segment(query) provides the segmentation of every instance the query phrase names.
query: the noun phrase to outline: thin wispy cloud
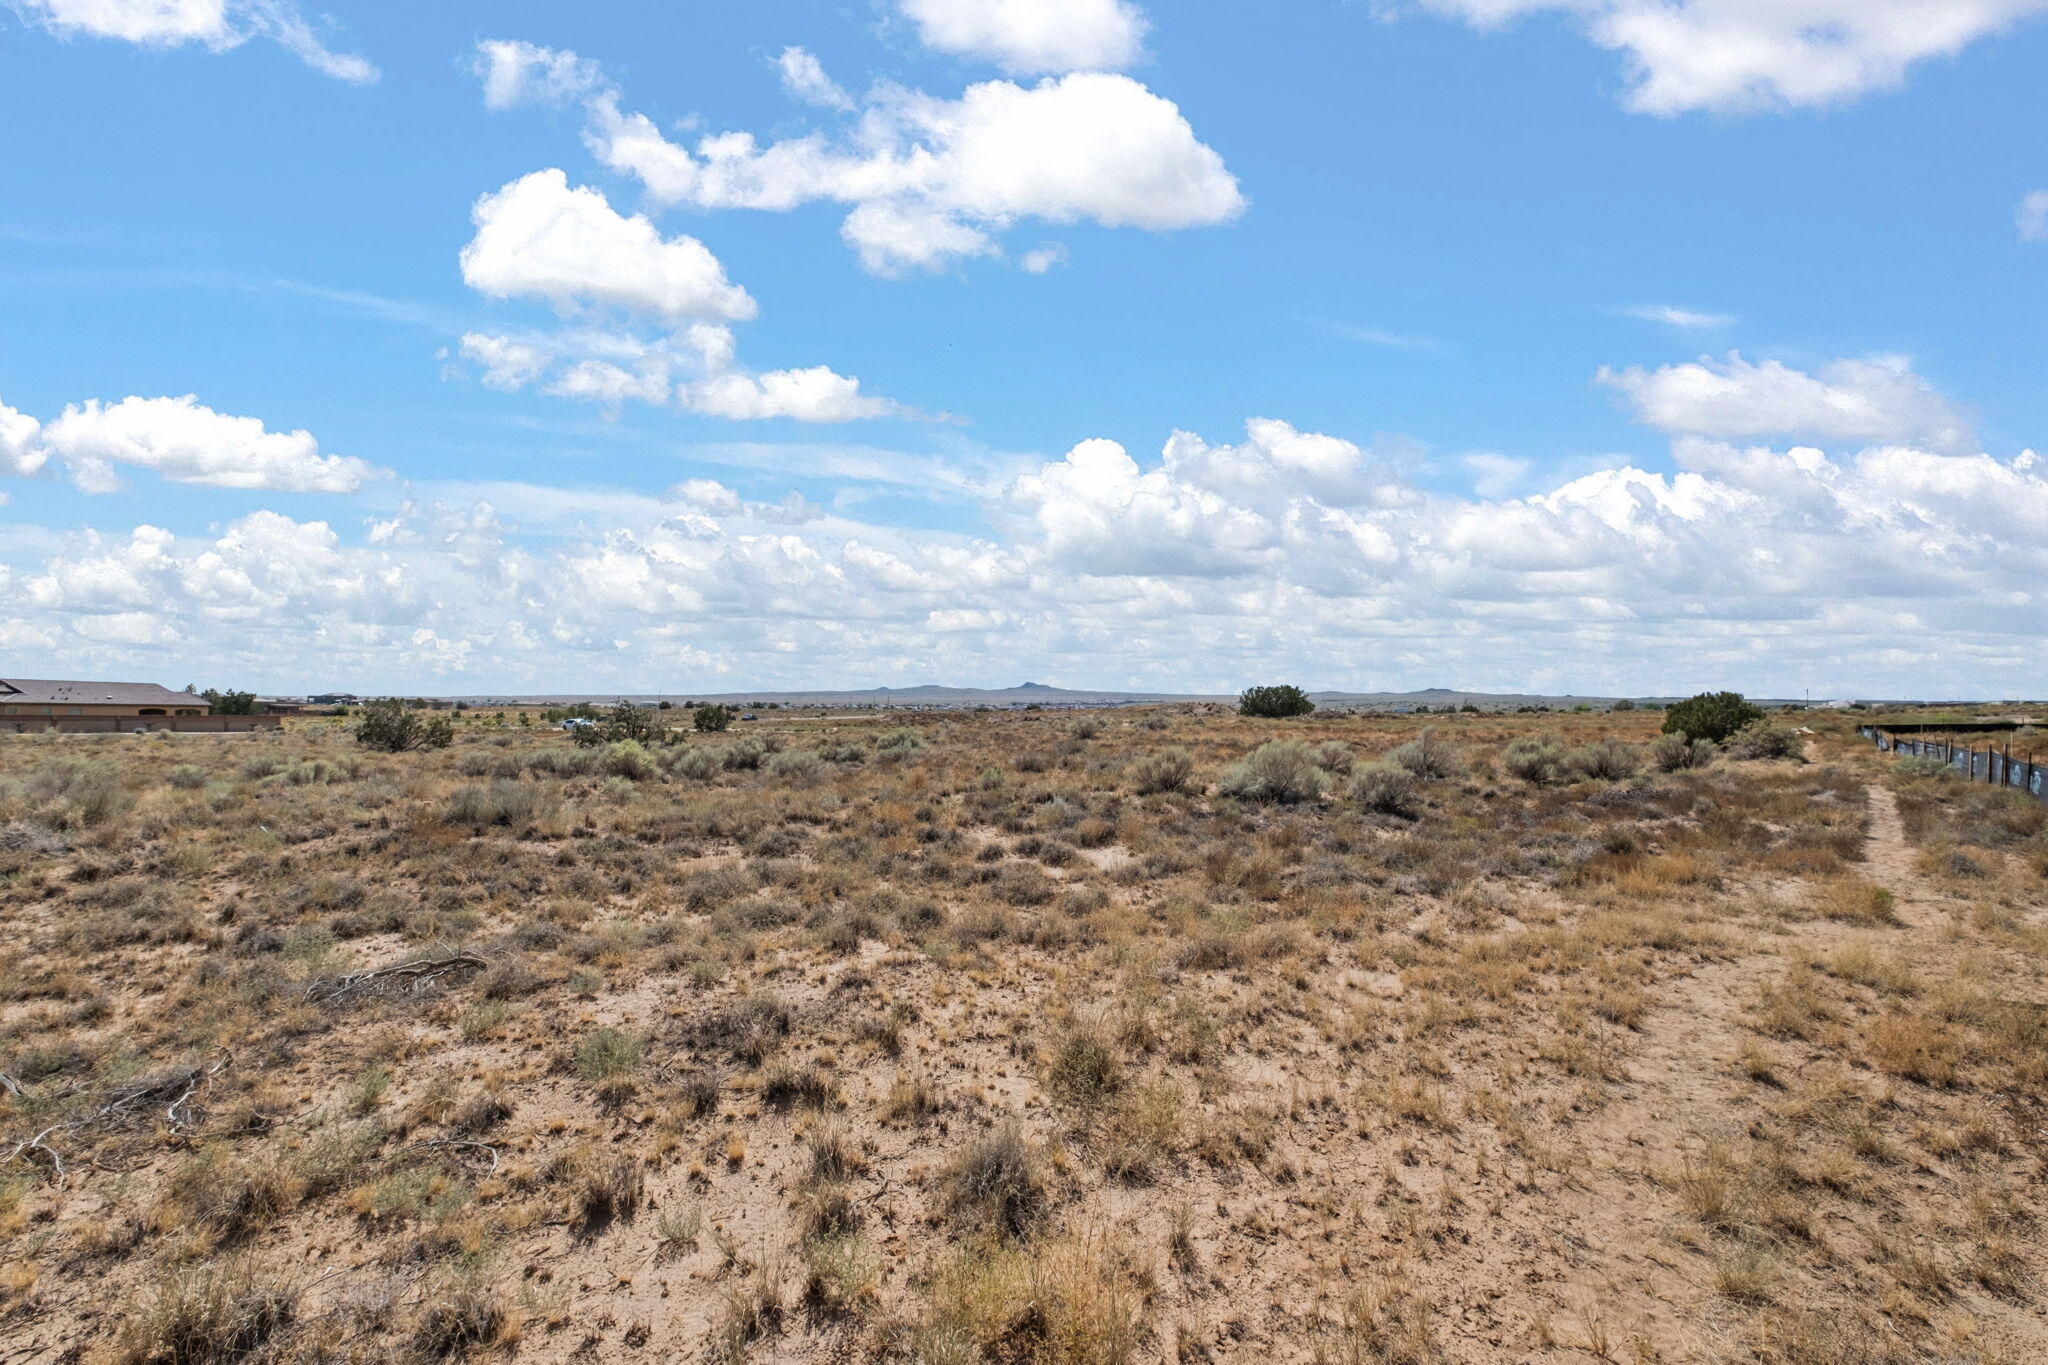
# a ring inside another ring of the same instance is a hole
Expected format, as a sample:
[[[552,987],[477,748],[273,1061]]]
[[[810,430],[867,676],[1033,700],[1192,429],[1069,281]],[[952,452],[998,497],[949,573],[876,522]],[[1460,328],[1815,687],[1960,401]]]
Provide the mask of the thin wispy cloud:
[[[1325,323],[1326,328],[1333,334],[1362,344],[1388,349],[1420,353],[1442,353],[1447,349],[1444,343],[1431,337],[1348,323]]]
[[[1686,330],[1709,330],[1733,326],[1738,320],[1734,315],[1689,309],[1665,304],[1627,306],[1618,311],[1624,316]]]

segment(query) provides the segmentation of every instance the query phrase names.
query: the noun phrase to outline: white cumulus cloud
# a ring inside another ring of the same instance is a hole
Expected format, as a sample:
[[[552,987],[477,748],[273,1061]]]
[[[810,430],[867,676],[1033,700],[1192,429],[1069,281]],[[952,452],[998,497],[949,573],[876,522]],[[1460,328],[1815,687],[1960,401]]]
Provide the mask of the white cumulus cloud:
[[[753,317],[757,308],[745,290],[728,281],[723,266],[702,242],[684,235],[665,238],[645,217],[619,215],[599,190],[569,187],[564,171],[549,169],[532,173],[478,200],[471,214],[477,231],[460,256],[463,278],[473,289],[495,298],[531,297],[546,300],[564,313],[608,307],[649,314],[674,322],[697,318],[742,320]]]
[[[230,50],[257,36],[275,41],[321,73],[356,84],[369,83],[378,79],[377,68],[361,57],[332,50],[291,0],[11,0],[17,10],[61,37],[86,36],[152,47],[202,46],[216,52]]]
[[[92,494],[121,489],[121,467],[149,470],[169,481],[248,490],[348,493],[387,473],[356,457],[324,454],[309,431],[271,431],[258,418],[216,412],[189,394],[181,397],[130,397],[112,403],[90,400],[69,406],[45,424],[0,404],[0,471],[33,474],[52,458],[57,459],[80,489]]]
[[[607,168],[640,179],[652,204],[699,209],[786,212],[816,201],[847,206],[842,234],[871,272],[886,275],[943,268],[966,258],[998,254],[997,235],[1028,221],[1164,231],[1227,223],[1244,211],[1244,195],[1218,153],[1199,139],[1177,106],[1126,75],[1079,70],[1027,86],[1001,79],[972,85],[957,99],[944,99],[883,82],[846,113],[845,126],[766,143],[744,130],[706,134],[687,145],[670,138],[650,117],[624,109],[619,90],[590,76],[584,141]],[[574,53],[487,43],[480,66],[492,106],[542,100],[559,87],[520,75],[499,77],[494,48],[517,47],[515,70],[589,70]],[[840,109],[831,84],[809,53],[791,48],[779,63],[790,88],[812,102]]]
[[[1752,362],[1733,352],[1724,360],[1709,359],[1655,368],[1602,369],[1599,379],[1623,393],[1639,421],[1668,433],[1723,438],[1784,437],[1868,443],[1898,443],[1953,451],[1971,440],[1969,421],[1897,356],[1834,360],[1810,374],[1775,360]]]
[[[1742,113],[1835,105],[1902,84],[1914,64],[1954,55],[1980,39],[1995,36],[2048,9],[2048,0],[1415,0],[1422,6],[1487,28],[1533,14],[1558,14],[1578,24],[1596,45],[1623,54],[1631,77],[1626,102],[1634,111],[1667,117],[1697,111]]]
[[[1141,10],[1124,0],[899,0],[901,12],[916,25],[921,41],[930,48],[958,56],[988,61],[1013,74],[1037,74],[1089,70],[1120,70],[1139,59],[1147,26]]]
[[[754,373],[739,365],[731,322],[753,318],[757,306],[701,242],[686,236],[664,237],[645,217],[622,215],[595,189],[570,187],[562,170],[536,171],[479,200],[473,214],[477,231],[460,256],[464,280],[493,299],[539,299],[579,325],[519,335],[472,330],[460,339],[459,352],[487,387],[506,392],[535,386],[552,395],[616,408],[628,402],[677,406],[686,411],[735,420],[789,419],[807,422],[846,422],[905,412],[893,401],[862,393],[859,381],[822,366]]]

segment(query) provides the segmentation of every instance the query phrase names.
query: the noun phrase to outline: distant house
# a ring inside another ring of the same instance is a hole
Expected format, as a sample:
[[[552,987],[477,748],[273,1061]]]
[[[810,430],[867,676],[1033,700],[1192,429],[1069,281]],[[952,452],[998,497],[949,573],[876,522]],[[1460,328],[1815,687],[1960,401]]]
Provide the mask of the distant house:
[[[0,680],[0,717],[86,717],[207,716],[211,708],[203,698],[148,683],[42,680],[10,678]]]
[[[282,715],[215,715],[205,698],[153,684],[114,682],[0,678],[0,732],[23,734],[53,731],[64,733],[116,733],[145,732],[240,733],[280,727]]]

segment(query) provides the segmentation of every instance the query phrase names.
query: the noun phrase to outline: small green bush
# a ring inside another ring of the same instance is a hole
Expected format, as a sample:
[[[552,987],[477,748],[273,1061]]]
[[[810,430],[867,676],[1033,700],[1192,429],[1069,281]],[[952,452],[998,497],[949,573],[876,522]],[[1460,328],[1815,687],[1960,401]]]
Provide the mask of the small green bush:
[[[737,714],[733,708],[718,704],[698,706],[693,713],[692,720],[693,727],[700,733],[721,733],[729,729]]]

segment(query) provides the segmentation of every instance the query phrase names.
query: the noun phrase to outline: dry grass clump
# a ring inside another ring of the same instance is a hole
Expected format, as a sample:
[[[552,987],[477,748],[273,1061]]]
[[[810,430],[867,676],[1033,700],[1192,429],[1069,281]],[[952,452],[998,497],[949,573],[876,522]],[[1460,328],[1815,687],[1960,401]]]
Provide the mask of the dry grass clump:
[[[966,1232],[1003,1237],[1023,1237],[1032,1231],[1048,1205],[1041,1158],[1017,1125],[1010,1124],[973,1140],[958,1152],[946,1167],[943,1181],[946,1207],[956,1225]]]
[[[1122,1365],[1136,1359],[1142,1338],[1136,1318],[1141,1294],[1125,1249],[1098,1235],[1078,1234],[1038,1244],[982,1247],[961,1254],[941,1270],[930,1288],[928,1315],[917,1331],[917,1355],[931,1361],[1015,1360],[1055,1365]]]
[[[268,1277],[248,1261],[221,1264],[203,1264],[164,1275],[119,1326],[110,1357],[124,1365],[211,1365],[253,1357],[293,1322],[299,1306],[299,1291],[291,1283]]]

